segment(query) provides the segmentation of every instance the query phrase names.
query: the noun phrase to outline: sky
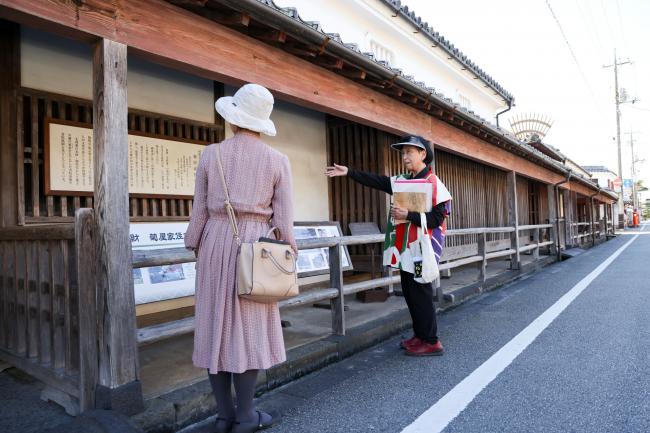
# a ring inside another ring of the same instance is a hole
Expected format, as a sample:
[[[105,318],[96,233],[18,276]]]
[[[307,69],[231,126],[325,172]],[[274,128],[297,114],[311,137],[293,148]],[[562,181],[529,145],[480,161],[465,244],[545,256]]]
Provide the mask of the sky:
[[[621,142],[623,178],[631,178],[631,158],[630,131],[634,140],[635,158],[646,161],[636,163],[637,179],[643,180],[646,186],[650,186],[650,51],[650,25],[650,0],[498,0],[490,1],[468,0],[443,1],[435,0],[401,0],[490,75],[515,97],[515,107],[500,118],[506,120],[518,114],[535,113],[550,117],[554,122],[544,141],[558,148],[566,155],[580,165],[604,165],[618,173],[614,70],[602,66],[614,64],[614,50],[620,62],[633,62],[619,67],[619,88],[625,88],[629,101],[636,98],[638,102],[621,104]],[[646,192],[642,199],[650,197]]]

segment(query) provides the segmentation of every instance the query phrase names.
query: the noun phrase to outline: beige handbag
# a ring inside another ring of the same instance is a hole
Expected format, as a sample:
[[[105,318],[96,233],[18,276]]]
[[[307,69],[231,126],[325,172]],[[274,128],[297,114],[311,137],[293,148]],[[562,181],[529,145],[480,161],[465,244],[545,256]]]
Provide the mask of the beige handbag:
[[[279,241],[281,233],[276,227],[271,228],[266,236],[253,243],[242,243],[239,234],[235,211],[231,204],[225,179],[218,145],[216,146],[218,166],[225,197],[225,206],[232,228],[235,240],[240,248],[237,264],[237,288],[239,296],[255,302],[266,303],[274,303],[298,295],[297,268],[291,246],[287,242]],[[276,239],[270,239],[272,232],[276,234]]]

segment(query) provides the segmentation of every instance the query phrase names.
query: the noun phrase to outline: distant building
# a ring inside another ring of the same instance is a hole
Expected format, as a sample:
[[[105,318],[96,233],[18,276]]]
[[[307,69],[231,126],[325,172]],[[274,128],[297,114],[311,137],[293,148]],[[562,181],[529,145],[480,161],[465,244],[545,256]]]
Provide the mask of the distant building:
[[[604,166],[583,166],[584,169],[594,178],[598,181],[598,186],[612,190],[615,190],[613,183],[618,177],[616,173]]]

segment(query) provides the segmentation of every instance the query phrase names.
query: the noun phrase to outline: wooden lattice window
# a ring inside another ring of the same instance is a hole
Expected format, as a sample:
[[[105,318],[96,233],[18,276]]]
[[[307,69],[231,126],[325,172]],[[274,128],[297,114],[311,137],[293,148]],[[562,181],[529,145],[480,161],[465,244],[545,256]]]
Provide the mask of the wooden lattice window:
[[[63,196],[44,195],[44,120],[48,118],[79,122],[92,126],[92,101],[23,88],[19,92],[17,99],[18,159],[17,164],[18,176],[19,224],[54,222],[73,222],[74,212],[81,207],[93,207],[92,198],[72,194]],[[161,138],[193,140],[208,143],[222,141],[224,136],[224,124],[203,123],[139,110],[129,109],[128,127],[130,131],[152,134]],[[191,214],[192,199],[138,198],[130,197],[130,215],[132,221],[187,220]]]

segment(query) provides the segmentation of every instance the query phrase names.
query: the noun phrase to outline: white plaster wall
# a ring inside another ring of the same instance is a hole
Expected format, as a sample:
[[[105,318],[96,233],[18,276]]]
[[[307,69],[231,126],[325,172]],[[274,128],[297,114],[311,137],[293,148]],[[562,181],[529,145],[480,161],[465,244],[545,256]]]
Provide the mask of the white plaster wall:
[[[90,46],[50,34],[23,27],[21,33],[21,86],[92,100],[92,51]],[[212,81],[169,69],[129,56],[127,81],[128,103],[129,107],[199,121],[214,122],[213,105],[214,94]]]
[[[392,17],[390,9],[378,0],[275,0],[276,4],[283,7],[294,6],[304,20],[319,21],[326,32],[339,33],[345,43],[357,43],[363,52],[372,52],[370,45],[373,39],[391,50],[395,56],[391,66],[401,68],[406,75],[413,75],[416,81],[422,81],[456,102],[462,104],[461,96],[468,99],[470,103],[469,109],[489,120],[493,120],[496,113],[508,105],[480,80],[474,79],[474,75],[468,71],[462,71],[460,64],[452,60],[448,60],[447,55],[439,48],[432,48],[430,41],[423,34],[414,34],[411,25],[400,17]],[[434,28],[436,23],[430,23]]]
[[[307,109],[276,99],[274,108],[271,117],[275,124],[277,132],[275,138],[263,135],[262,139],[272,147],[287,155],[290,161],[292,171],[294,188],[294,220],[299,221],[323,221],[329,219],[329,206],[327,178],[323,174],[327,162],[326,125],[325,114]],[[225,94],[232,95],[236,89],[226,85]],[[230,126],[226,123],[226,139],[232,136]]]

